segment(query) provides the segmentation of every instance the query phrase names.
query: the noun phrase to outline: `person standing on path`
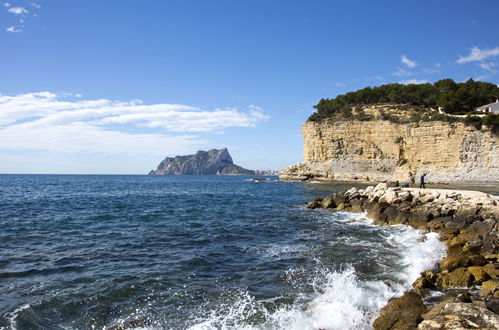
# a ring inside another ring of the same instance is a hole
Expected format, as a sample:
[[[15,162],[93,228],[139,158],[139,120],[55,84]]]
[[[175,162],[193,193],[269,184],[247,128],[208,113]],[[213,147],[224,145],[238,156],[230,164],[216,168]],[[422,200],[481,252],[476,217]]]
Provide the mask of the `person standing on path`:
[[[424,190],[425,186],[425,175],[427,174],[423,174],[422,176],[421,174],[420,181],[420,187],[418,188],[423,188]]]

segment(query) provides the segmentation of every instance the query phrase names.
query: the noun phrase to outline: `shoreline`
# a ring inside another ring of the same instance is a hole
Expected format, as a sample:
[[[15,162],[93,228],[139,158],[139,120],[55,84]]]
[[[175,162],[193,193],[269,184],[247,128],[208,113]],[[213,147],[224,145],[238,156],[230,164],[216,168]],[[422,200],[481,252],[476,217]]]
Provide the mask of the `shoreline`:
[[[420,329],[463,328],[499,328],[499,265],[498,261],[499,243],[499,197],[478,191],[445,189],[395,188],[388,188],[386,183],[380,183],[376,187],[370,186],[365,189],[352,188],[345,192],[335,193],[325,199],[316,199],[306,206],[311,209],[320,208],[358,213],[365,212],[375,225],[385,225],[404,224],[426,232],[437,232],[447,249],[447,257],[443,258],[435,268],[422,272],[420,277],[412,284],[413,289],[405,293],[401,297],[393,298],[380,310],[380,314],[373,324],[375,329],[401,329],[416,328]]]

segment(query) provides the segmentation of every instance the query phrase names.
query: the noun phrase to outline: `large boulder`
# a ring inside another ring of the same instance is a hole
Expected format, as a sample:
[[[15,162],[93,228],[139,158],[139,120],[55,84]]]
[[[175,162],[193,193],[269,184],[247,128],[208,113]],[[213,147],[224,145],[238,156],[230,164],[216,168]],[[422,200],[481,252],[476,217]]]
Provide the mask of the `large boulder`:
[[[450,272],[457,268],[462,267],[467,267],[471,265],[471,261],[469,256],[457,255],[458,256],[453,256],[447,257],[441,260],[439,266],[439,267],[441,271],[445,271],[446,270]]]
[[[457,268],[451,272],[441,272],[437,282],[441,288],[463,287],[468,287],[472,285],[474,278],[471,272],[467,268],[461,267]]]
[[[418,329],[426,330],[441,329],[499,329],[499,316],[486,308],[472,303],[451,303],[446,304],[437,315],[425,320],[419,324]]]
[[[423,304],[420,296],[413,291],[411,291],[398,298],[391,299],[386,306],[380,310],[380,316],[373,322],[374,329],[384,330],[389,329],[414,329],[422,319],[421,315],[426,312],[426,308]]]
[[[465,229],[461,231],[460,236],[467,240],[468,241],[474,241],[478,239],[482,239],[488,235],[493,229],[493,223],[489,222],[481,221],[476,221],[471,224]]]

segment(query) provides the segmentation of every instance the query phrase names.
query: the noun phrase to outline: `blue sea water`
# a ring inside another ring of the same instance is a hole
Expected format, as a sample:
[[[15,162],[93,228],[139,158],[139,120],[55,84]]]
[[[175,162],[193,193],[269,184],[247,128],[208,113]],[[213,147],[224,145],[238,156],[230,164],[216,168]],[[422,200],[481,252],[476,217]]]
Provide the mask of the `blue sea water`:
[[[306,209],[305,202],[350,188],[351,184],[329,184],[268,182],[254,182],[243,176],[182,176],[0,175],[0,329],[121,329],[128,328],[185,329],[368,329],[378,310],[389,298],[400,294],[409,287],[421,271],[432,266],[446,253],[436,234],[426,234],[424,240],[418,240],[422,234],[413,229],[401,226],[376,227],[362,214]]]

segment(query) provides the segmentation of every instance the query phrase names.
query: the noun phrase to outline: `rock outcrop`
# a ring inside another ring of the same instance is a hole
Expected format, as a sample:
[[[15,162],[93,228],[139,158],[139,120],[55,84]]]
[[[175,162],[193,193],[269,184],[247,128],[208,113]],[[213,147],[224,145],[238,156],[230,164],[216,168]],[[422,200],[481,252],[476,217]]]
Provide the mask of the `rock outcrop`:
[[[193,155],[170,157],[165,158],[158,166],[156,170],[149,171],[149,175],[225,175],[254,175],[255,171],[246,169],[234,164],[232,159],[226,147],[220,150],[214,149],[207,151],[199,151]]]
[[[319,122],[306,122],[302,127],[302,134],[304,138],[304,162],[287,168],[280,173],[281,180],[305,180],[309,179],[335,181],[361,181],[368,182],[388,180],[406,182],[410,181],[424,173],[428,182],[484,182],[499,181],[499,136],[491,129],[484,126],[480,129],[460,122],[450,123],[441,121],[397,123],[376,116],[376,111],[380,112],[379,105],[364,109],[366,113],[372,114],[374,119],[368,121],[350,120],[336,121],[332,119],[326,119]]]
[[[441,260],[437,268],[425,271],[413,284],[413,290],[399,298],[392,299],[380,312],[380,316],[373,324],[375,329],[445,329],[466,328],[499,329],[499,197],[479,192],[436,189],[396,188],[387,188],[385,182],[362,190],[352,189],[342,193],[336,193],[324,199],[316,199],[308,204],[308,208],[322,208],[355,212],[364,212],[378,225],[406,224],[425,231],[438,232],[448,249],[448,256]],[[434,290],[441,291],[440,300],[435,304],[423,299],[431,296]]]

